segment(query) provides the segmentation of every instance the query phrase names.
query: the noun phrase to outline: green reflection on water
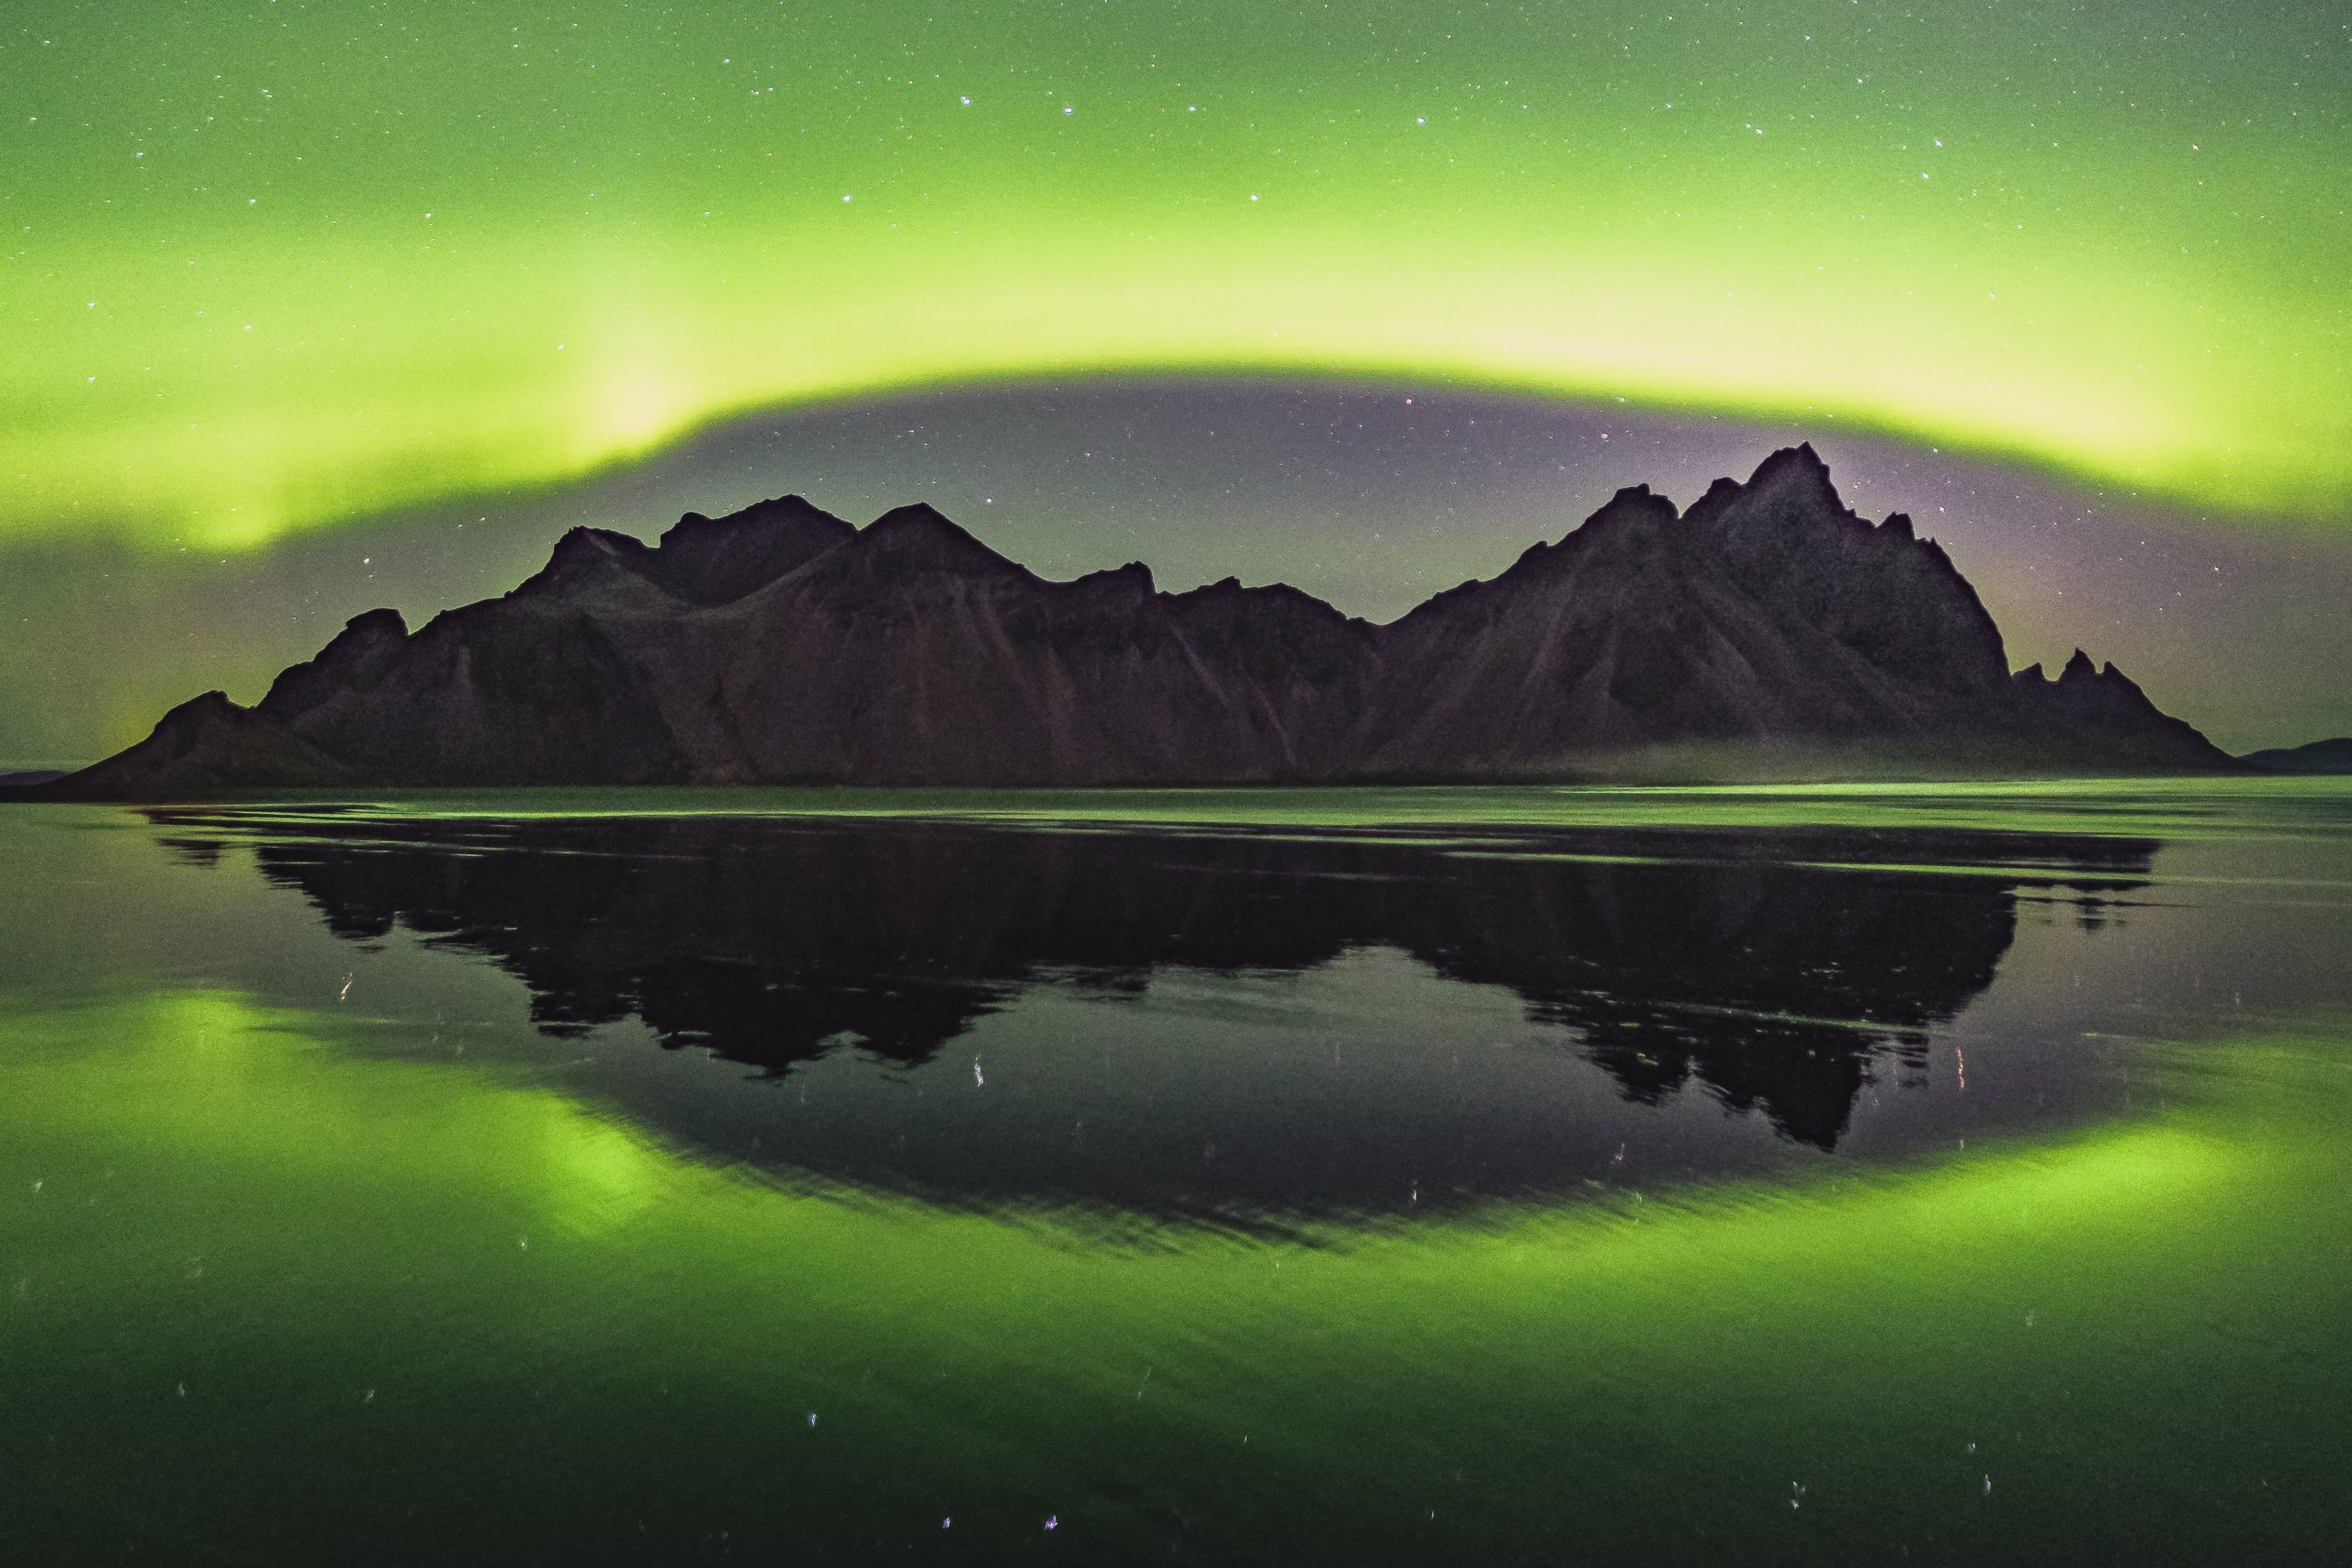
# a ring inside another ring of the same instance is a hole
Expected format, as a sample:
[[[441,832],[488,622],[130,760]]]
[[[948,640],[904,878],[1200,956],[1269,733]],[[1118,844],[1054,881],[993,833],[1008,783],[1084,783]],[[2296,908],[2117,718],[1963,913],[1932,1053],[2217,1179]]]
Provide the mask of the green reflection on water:
[[[365,1022],[197,989],[0,1021],[0,1452],[10,1534],[49,1561],[107,1558],[126,1546],[235,1561],[632,1559],[823,1548],[854,1557],[940,1539],[993,1553],[1043,1543],[1097,1561],[1178,1544],[1214,1560],[1534,1559],[1623,1553],[1751,1560],[2176,1560],[2234,1549],[2310,1560],[2341,1540],[2352,1234],[2340,1196],[2352,1174],[2343,1032],[2168,1050],[2165,1109],[2070,1135],[1977,1145],[1921,1165],[1647,1193],[1643,1199],[1315,1235],[1302,1247],[1173,1232],[1156,1248],[888,1200],[792,1194],[666,1151],[518,1069],[422,1061]]]

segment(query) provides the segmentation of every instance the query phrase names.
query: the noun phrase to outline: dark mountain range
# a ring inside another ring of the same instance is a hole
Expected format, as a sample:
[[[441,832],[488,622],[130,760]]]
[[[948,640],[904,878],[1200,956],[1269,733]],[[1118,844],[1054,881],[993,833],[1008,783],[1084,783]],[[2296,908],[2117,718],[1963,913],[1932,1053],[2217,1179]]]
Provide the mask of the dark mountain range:
[[[174,798],[279,787],[790,782],[981,785],[1888,773],[2227,771],[2238,765],[2118,672],[2078,653],[2054,682],[2035,668],[2011,677],[1996,626],[1942,550],[1898,514],[1872,525],[1844,507],[1814,451],[1777,452],[1744,484],[1721,479],[1685,515],[1643,486],[1623,491],[1558,544],[1536,544],[1501,575],[1440,593],[1392,625],[1371,626],[1288,586],[1246,588],[1232,579],[1181,593],[1160,592],[1139,563],[1061,582],[1039,579],[926,506],[898,508],[861,530],[792,496],[717,521],[691,513],[652,547],[616,532],[573,529],[541,571],[504,596],[447,612],[413,634],[390,609],[359,615],[312,660],[288,670],[252,710],[211,693],[168,713],[148,740],[43,791],[92,798]]]
[[[2309,743],[2301,747],[2258,750],[2241,757],[2239,761],[2249,767],[2267,773],[2312,775],[2352,774],[2352,738],[2338,738]]]

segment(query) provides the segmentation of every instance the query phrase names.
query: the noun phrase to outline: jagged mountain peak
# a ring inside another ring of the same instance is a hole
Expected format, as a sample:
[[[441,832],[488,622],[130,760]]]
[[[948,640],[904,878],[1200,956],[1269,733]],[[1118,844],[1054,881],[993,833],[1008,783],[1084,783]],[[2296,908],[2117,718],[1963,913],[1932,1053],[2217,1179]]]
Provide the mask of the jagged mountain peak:
[[[587,525],[574,525],[559,537],[545,566],[504,595],[508,600],[536,602],[569,599],[612,587],[616,581],[642,580],[641,559],[651,552],[640,539],[616,531]]]
[[[1838,531],[1881,536],[1890,544],[1917,544],[1908,514],[1894,513],[1873,529],[1843,503],[1826,462],[1808,442],[1773,451],[1761,461],[1746,482],[1719,477],[1686,513],[1646,483],[1624,486],[1559,541],[1533,543],[1496,581],[1563,568],[1615,545],[1644,548],[1657,543],[1707,541],[1734,558],[1751,560],[1799,547],[1778,536]],[[1923,547],[1939,562],[1943,554],[1928,541]]]
[[[819,507],[797,491],[758,501],[733,512],[712,517],[693,509],[683,513],[676,525],[663,535],[663,543],[681,530],[692,530],[714,525],[744,526],[776,521],[805,519],[840,522],[833,514]]]
[[[857,532],[853,551],[861,566],[898,572],[935,572],[1030,575],[1027,570],[996,551],[927,502],[916,502],[891,509]]]
[[[649,549],[642,540],[618,531],[592,525],[573,525],[561,536],[551,552],[548,565],[550,569],[565,564],[634,558]]]
[[[1668,526],[1680,520],[1680,512],[1670,499],[1653,491],[1645,482],[1618,489],[1610,501],[1590,515],[1579,530],[1631,525]]]
[[[1774,451],[1759,463],[1745,483],[1719,478],[1684,516],[1693,530],[1716,530],[1730,534],[1865,526],[1842,500],[1826,463],[1808,443]]]
[[[2040,661],[2025,667],[2012,678],[2018,684],[2053,690],[2086,690],[2101,688],[2139,693],[2138,683],[2111,661],[2098,661],[2081,648],[2076,648],[2053,678]]]
[[[1778,448],[1761,460],[1747,482],[1750,489],[1785,482],[1829,486],[1830,467],[1807,440],[1793,446]]]
[[[1620,488],[1610,500],[1556,542],[1539,540],[1528,547],[1502,573],[1490,580],[1472,580],[1438,597],[1474,591],[1486,582],[1526,581],[1541,579],[1555,570],[1568,569],[1588,555],[1620,541],[1649,540],[1660,530],[1672,528],[1681,517],[1673,502],[1644,483]]]
[[[661,537],[655,547],[660,550],[710,548],[709,541],[739,539],[749,536],[784,531],[808,531],[834,542],[855,531],[848,524],[795,492],[758,502],[732,513],[712,517],[695,510],[686,512]]]
[[[978,542],[969,532],[927,502],[917,502],[894,507],[878,516],[860,533],[871,539],[905,536],[933,536]]]
[[[927,503],[896,507],[860,530],[791,495],[717,520],[689,513],[654,546],[601,528],[572,529],[531,580],[509,595],[446,613],[414,634],[390,611],[360,616],[249,712],[216,700],[169,716],[153,739],[54,791],[119,795],[344,780],[357,784],[628,784],[818,780],[865,784],[1184,784],[1413,777],[1492,780],[1621,774],[1661,757],[1730,777],[1755,755],[1867,758],[1871,770],[2199,770],[2233,764],[2119,673],[2078,651],[2053,682],[2035,670],[2010,677],[1997,629],[1953,564],[1898,514],[1874,525],[1846,509],[1810,446],[1773,453],[1746,482],[1720,480],[1685,513],[1645,485],[1627,486],[1559,542],[1532,547],[1499,577],[1448,590],[1389,626],[1372,626],[1293,587],[1222,581],[1161,593],[1141,562],[1053,582],[1006,558]]]
[[[547,565],[506,596],[559,607],[597,599],[658,611],[660,601],[647,599],[648,586],[668,599],[707,608],[744,597],[856,536],[854,526],[796,495],[786,495],[717,518],[688,511],[651,546],[630,535],[592,525],[572,526],[557,541]]]
[[[280,673],[255,711],[284,720],[309,710],[341,691],[371,683],[394,663],[411,637],[404,618],[397,609],[377,607],[348,619],[345,627],[312,660],[290,667]]]
[[[1841,513],[1846,510],[1827,464],[1808,442],[1778,449],[1762,459],[1741,489],[1752,500],[1770,498],[1785,499],[1801,504],[1818,505]]]
[[[344,635],[366,637],[405,637],[409,630],[403,614],[395,608],[379,607],[363,612],[346,621]]]
[[[1230,575],[1186,591],[1163,596],[1172,610],[1185,618],[1242,616],[1260,611],[1288,619],[1302,618],[1329,626],[1368,631],[1370,625],[1293,584],[1280,581],[1255,585],[1245,585],[1238,577]]]
[[[853,525],[796,494],[786,494],[715,519],[690,511],[661,536],[658,546],[639,563],[645,574],[676,597],[699,605],[713,606],[739,601],[855,536]]]
[[[1148,598],[1157,592],[1155,579],[1149,567],[1141,561],[1131,561],[1115,568],[1085,574],[1072,581],[1071,587],[1093,592],[1122,594],[1137,598]]]

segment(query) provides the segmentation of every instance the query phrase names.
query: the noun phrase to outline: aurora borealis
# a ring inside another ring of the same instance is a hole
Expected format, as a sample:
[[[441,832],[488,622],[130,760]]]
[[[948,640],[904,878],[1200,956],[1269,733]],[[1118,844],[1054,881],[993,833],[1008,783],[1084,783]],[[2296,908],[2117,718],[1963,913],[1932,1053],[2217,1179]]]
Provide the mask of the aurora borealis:
[[[2232,754],[2352,734],[2352,0],[6,0],[0,24],[0,1485],[6,1543],[39,1563],[996,1560],[1696,1564],[2321,1562],[2351,1559],[2352,776],[1911,777],[1924,768],[2226,766],[2107,676],[2004,689],[1972,586],[2016,668],[2086,654]],[[1158,589],[1283,582],[1374,622],[1524,558],[1638,483],[1682,507],[1802,441],[1874,534],[1839,519],[1809,457],[1677,536],[1655,506],[1394,634],[1345,626],[1280,592],[1153,602],[1136,574],[1049,591],[968,548],[925,504],[1048,579],[1148,563]],[[519,603],[431,623],[529,581],[577,526],[639,536],[790,493],[872,530],[693,527],[661,558],[585,538]],[[383,608],[259,715],[234,709]]]
[[[1261,387],[1337,409],[1371,391],[1441,400],[1454,429],[1491,393],[1557,411],[1561,433],[1483,457],[1452,512],[1374,504],[1359,533],[1303,518],[1351,511],[1358,490],[1283,481],[1328,460],[1327,421],[1234,470],[1204,446],[1190,488],[1127,469],[983,499],[1042,570],[1236,556],[1367,614],[1503,560],[1638,477],[1695,490],[1686,464],[1800,434],[1869,471],[1858,504],[1935,515],[1937,488],[1978,476],[1954,545],[2026,660],[2092,642],[2229,745],[2292,741],[2351,723],[2352,639],[2328,613],[2352,578],[2352,23],[2322,6],[1267,5],[186,5],[13,6],[0,40],[0,207],[12,236],[0,274],[0,757],[85,756],[130,738],[164,699],[264,676],[386,594],[373,542],[390,538],[412,614],[498,587],[569,521],[655,529],[672,513],[793,490],[854,514],[788,440],[758,474],[698,475],[680,458],[770,412],[800,432],[829,420],[863,475],[952,491],[976,476],[904,448],[906,400],[967,414],[941,442],[966,449],[1046,396],[1123,398],[1122,429],[1149,436],[1156,397],[1204,430],[1203,376],[1245,414]],[[1045,420],[993,452],[1083,465],[1089,430]],[[1442,490],[1461,443],[1403,434],[1383,460]],[[1544,522],[1480,507],[1540,473],[1558,478]],[[1638,474],[1597,445],[1601,430],[1660,461]]]

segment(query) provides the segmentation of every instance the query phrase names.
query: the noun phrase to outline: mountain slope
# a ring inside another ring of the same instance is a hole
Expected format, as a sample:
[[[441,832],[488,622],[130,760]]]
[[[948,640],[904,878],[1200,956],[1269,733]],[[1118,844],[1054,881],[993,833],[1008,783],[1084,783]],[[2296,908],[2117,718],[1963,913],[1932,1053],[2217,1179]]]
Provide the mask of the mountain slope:
[[[1810,446],[1775,454],[1745,486],[1720,480],[1686,517],[1644,486],[1623,491],[1558,545],[1535,545],[1501,576],[1439,594],[1388,628],[1384,711],[1366,738],[1375,766],[1408,773],[1441,768],[1447,759],[1509,771],[1571,757],[1704,742],[1849,742],[1919,737],[1996,702],[2007,676],[1998,633],[1972,590],[1934,544],[1917,541],[1901,515],[1874,527],[1843,508]]]
[[[317,660],[282,677],[255,712],[372,776],[424,784],[743,782],[793,778],[1008,784],[1046,779],[1197,781],[1328,773],[1341,765],[1339,716],[1374,668],[1370,628],[1291,590],[1219,586],[1161,595],[1141,565],[1053,583],[997,555],[944,516],[921,506],[899,509],[766,580],[682,598],[657,552],[620,536],[577,530],[560,544],[548,567],[505,598],[454,610],[411,637],[389,611],[357,618]]]
[[[2267,773],[2314,775],[2352,774],[2352,736],[2321,740],[2298,747],[2258,750],[2239,758],[2240,762]]]
[[[142,745],[49,788],[55,795],[155,795],[279,786],[786,782],[1005,785],[1420,778],[1573,777],[1634,773],[2183,771],[2236,766],[2120,673],[2078,655],[2057,680],[2008,672],[1997,627],[1944,553],[1898,515],[1874,525],[1844,508],[1819,457],[1804,446],[1775,454],[1744,484],[1722,479],[1685,514],[1643,487],[1623,491],[1557,544],[1536,544],[1498,577],[1448,590],[1387,626],[1369,626],[1288,586],[1159,592],[1139,563],[1064,582],[1039,579],[927,506],[900,507],[860,530],[792,496],[718,521],[690,513],[653,546],[605,530],[573,529],[542,570],[504,596],[449,611],[413,633],[389,609],[358,616],[313,660],[288,670],[250,712],[214,696],[175,713]]]

